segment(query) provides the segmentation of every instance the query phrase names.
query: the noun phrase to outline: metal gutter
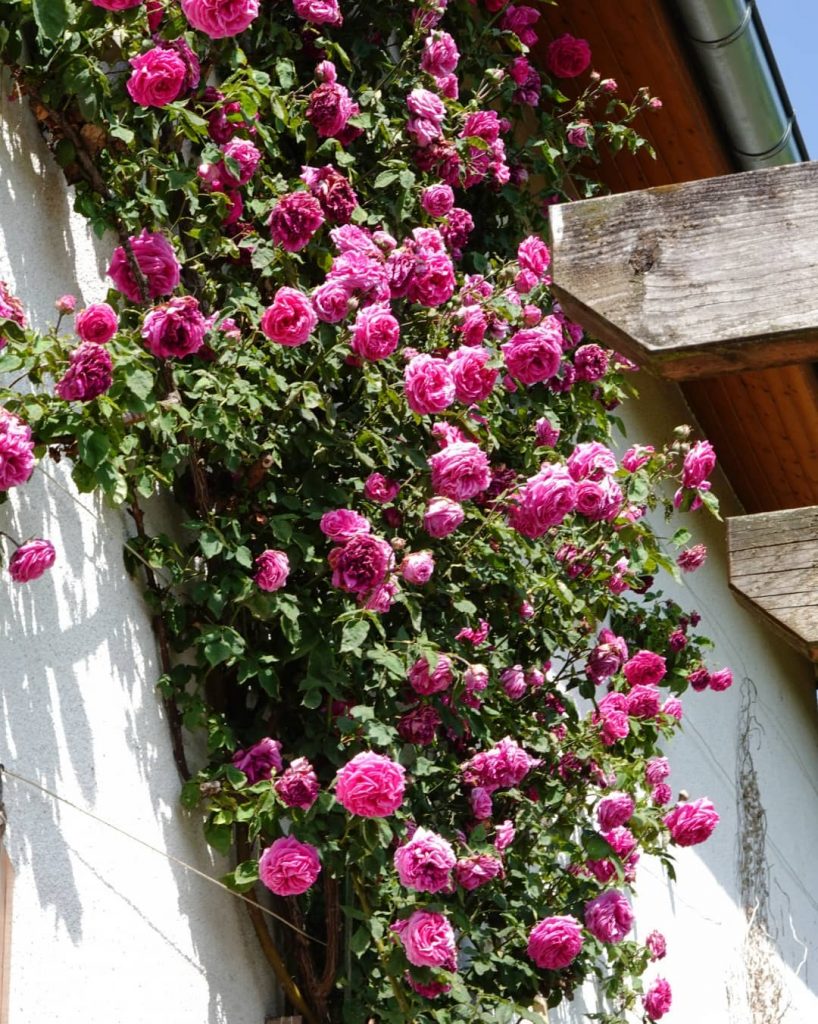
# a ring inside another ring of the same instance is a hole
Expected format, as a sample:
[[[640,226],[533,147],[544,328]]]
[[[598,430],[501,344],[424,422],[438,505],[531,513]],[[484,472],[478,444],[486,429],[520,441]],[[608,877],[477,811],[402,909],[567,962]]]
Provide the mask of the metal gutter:
[[[809,160],[809,155],[798,125],[759,13],[753,0],[666,0],[666,4],[693,54],[739,170],[749,170]]]

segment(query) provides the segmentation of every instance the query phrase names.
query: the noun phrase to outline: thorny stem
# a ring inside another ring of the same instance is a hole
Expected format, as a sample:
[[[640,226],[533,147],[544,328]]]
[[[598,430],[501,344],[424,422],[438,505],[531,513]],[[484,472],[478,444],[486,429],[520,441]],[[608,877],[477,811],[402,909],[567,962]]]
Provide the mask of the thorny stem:
[[[387,965],[388,951],[382,939],[373,937],[384,971],[388,978],[397,1002],[400,1008],[405,1014],[409,1014],[410,1006],[405,993],[402,989],[398,980],[391,972]],[[353,886],[362,909],[368,920],[372,917],[372,912],[363,886],[357,874],[351,873]]]

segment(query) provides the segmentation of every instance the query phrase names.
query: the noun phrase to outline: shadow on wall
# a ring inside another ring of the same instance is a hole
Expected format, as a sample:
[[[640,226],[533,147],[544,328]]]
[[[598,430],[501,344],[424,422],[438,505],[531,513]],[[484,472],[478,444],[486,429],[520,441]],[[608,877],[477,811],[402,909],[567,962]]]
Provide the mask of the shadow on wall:
[[[0,508],[0,528],[19,539],[47,536],[56,546],[59,560],[52,571],[31,585],[16,585],[0,570],[0,759],[12,770],[128,829],[153,845],[215,877],[228,869],[208,855],[198,822],[183,813],[166,724],[154,687],[159,675],[154,638],[139,586],[126,575],[122,554],[128,521],[89,495],[76,496],[66,465],[47,463]],[[22,1022],[49,987],[49,965],[77,963],[66,944],[80,950],[82,963],[114,957],[123,964],[111,1007],[98,998],[83,1020],[129,1024],[144,1019],[134,993],[139,957],[132,961],[132,936],[143,936],[142,964],[157,964],[157,977],[137,981],[154,989],[175,972],[186,973],[188,988],[200,993],[198,1015],[177,1014],[178,1021],[214,1024],[254,1024],[275,1006],[274,986],[241,904],[180,866],[156,856],[141,876],[132,843],[89,822],[86,830],[78,813],[26,785],[7,785],[8,848],[20,880],[34,883],[28,898],[30,919],[15,919],[15,944],[22,955],[30,939],[29,962],[13,961],[12,1003],[17,1003]],[[109,248],[90,237],[83,220],[72,213],[70,196],[26,109],[8,98],[9,84],[0,81],[0,278],[9,280],[35,326],[54,322],[53,302],[60,293],[75,292],[86,302],[102,298]],[[82,983],[54,996],[61,1010],[87,1003]],[[146,911],[153,877],[169,895],[159,913]],[[121,948],[111,950],[101,940],[113,915]],[[110,870],[119,857],[129,871]]]

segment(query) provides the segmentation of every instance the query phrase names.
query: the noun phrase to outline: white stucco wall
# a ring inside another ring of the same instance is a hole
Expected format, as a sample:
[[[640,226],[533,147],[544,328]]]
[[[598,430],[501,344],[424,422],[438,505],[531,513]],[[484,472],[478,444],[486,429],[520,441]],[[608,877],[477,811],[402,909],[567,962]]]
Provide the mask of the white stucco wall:
[[[23,487],[0,510],[0,528],[22,539],[36,534],[53,540],[59,561],[48,575],[28,586],[0,583],[0,758],[6,766],[200,870],[217,877],[228,868],[208,858],[197,821],[186,819],[178,804],[179,785],[165,721],[153,687],[159,674],[154,640],[139,588],[124,572],[122,556],[126,520],[87,495],[76,499],[64,468],[48,463]],[[275,986],[239,901],[206,881],[38,791],[7,777],[4,796],[8,817],[6,843],[15,871],[9,1024],[145,1024],[260,1024],[275,1007]],[[0,278],[7,280],[38,327],[54,321],[54,298],[67,291],[77,294],[82,305],[103,298],[107,246],[92,241],[81,218],[71,212],[66,190],[24,106],[8,101],[9,86],[0,83]]]

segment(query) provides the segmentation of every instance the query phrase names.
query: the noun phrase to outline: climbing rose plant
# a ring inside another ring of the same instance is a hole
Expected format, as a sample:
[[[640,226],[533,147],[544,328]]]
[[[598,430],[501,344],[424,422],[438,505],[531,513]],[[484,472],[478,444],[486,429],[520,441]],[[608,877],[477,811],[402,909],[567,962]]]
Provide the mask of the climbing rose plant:
[[[3,389],[0,413],[0,498],[29,481],[39,459],[69,457],[75,486],[129,510],[134,526],[125,561],[144,581],[162,656],[162,690],[187,807],[201,813],[207,842],[237,860],[226,881],[241,893],[256,890],[291,927],[272,932],[251,904],[253,922],[290,1005],[308,1021],[536,1021],[589,980],[608,997],[598,1021],[657,1020],[671,1007],[670,985],[649,967],[667,948],[659,932],[635,942],[630,897],[644,852],[671,862],[671,848],[703,842],[719,820],[707,797],[674,803],[661,743],[680,728],[683,692],[730,686],[730,671],[705,668],[697,618],[662,597],[656,573],[679,570],[644,514],[717,508],[708,483],[716,455],[684,427],[664,446],[614,444],[617,405],[633,393],[630,361],[599,346],[563,314],[550,292],[548,205],[595,194],[594,161],[600,147],[627,155],[645,144],[630,126],[639,111],[661,105],[644,90],[630,102],[592,68],[589,44],[569,36],[539,40],[539,10],[500,1],[292,0],[6,0],[0,4],[0,46],[18,98],[27,100],[94,231],[113,240],[107,299],[82,306],[61,295],[54,329],[35,332],[8,286],[0,287]],[[11,579],[31,587],[61,556],[47,539],[8,540]],[[173,496],[179,520],[167,534],[148,531],[144,511],[158,493]],[[707,555],[682,526],[673,535],[681,570],[695,571]],[[181,728],[207,734],[208,762],[190,774]]]

